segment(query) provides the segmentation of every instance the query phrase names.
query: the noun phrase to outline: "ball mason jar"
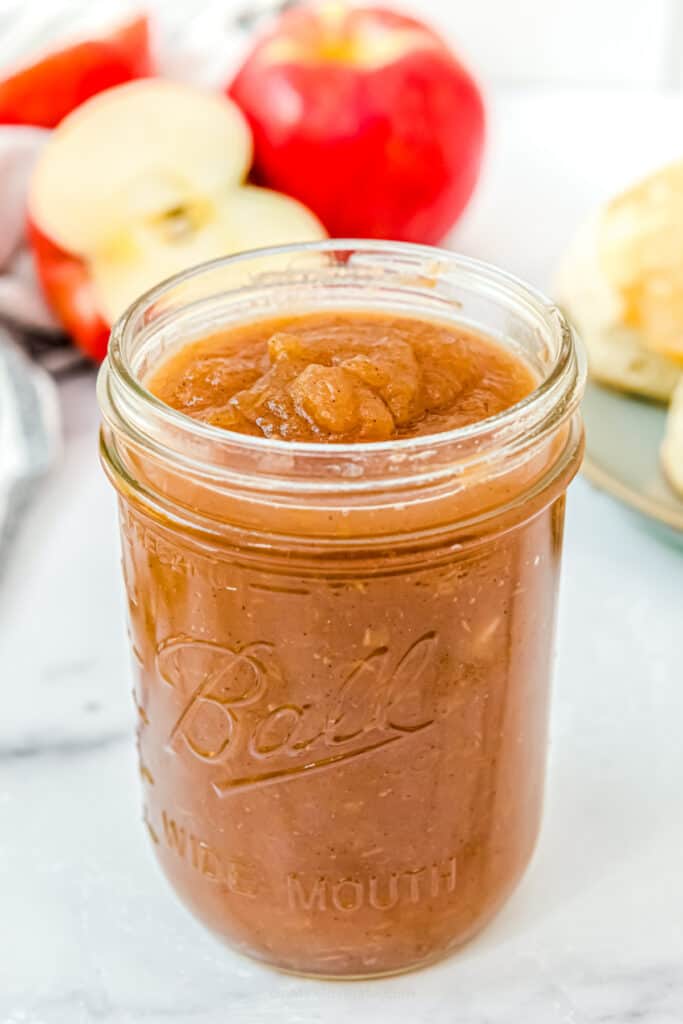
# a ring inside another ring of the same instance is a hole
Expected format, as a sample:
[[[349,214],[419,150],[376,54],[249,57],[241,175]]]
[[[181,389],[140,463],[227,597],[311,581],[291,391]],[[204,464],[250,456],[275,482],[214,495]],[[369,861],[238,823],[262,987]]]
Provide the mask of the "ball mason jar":
[[[199,267],[164,283],[138,300],[116,325],[99,380],[102,464],[118,493],[138,721],[139,767],[146,825],[156,856],[178,896],[207,927],[239,951],[286,970],[320,976],[359,977],[398,972],[432,961],[468,940],[500,909],[519,881],[535,846],[542,806],[550,676],[566,489],[581,461],[583,437],[578,407],[585,378],[584,358],[563,315],[543,297],[496,269],[442,250],[394,243],[336,240],[245,254]],[[484,333],[528,360],[540,384],[526,399],[495,417],[449,432],[379,443],[298,443],[236,434],[192,419],[160,403],[143,385],[151,369],[177,347],[238,322],[320,310],[375,310],[445,321]]]

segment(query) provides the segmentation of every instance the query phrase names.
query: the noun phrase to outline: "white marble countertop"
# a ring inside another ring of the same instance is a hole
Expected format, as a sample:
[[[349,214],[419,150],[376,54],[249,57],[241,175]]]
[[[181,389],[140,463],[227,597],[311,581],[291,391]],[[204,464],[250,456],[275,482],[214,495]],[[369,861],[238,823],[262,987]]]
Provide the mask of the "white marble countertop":
[[[156,867],[141,828],[113,497],[97,465],[93,379],[88,375],[61,389],[67,432],[64,460],[34,504],[0,588],[1,709],[0,718],[0,1021],[4,1024],[84,1024],[90,1022],[297,1024],[364,1022],[402,1024],[676,1024],[683,1020],[683,640],[683,555],[653,538],[629,512],[578,479],[569,502],[546,815],[538,852],[524,883],[498,920],[461,954],[420,973],[369,983],[322,983],[283,976],[224,950],[175,901]],[[542,97],[521,93],[495,98],[490,159],[482,188],[454,243],[543,284],[580,211],[632,175],[672,155],[683,112],[683,99],[639,94],[558,93]]]

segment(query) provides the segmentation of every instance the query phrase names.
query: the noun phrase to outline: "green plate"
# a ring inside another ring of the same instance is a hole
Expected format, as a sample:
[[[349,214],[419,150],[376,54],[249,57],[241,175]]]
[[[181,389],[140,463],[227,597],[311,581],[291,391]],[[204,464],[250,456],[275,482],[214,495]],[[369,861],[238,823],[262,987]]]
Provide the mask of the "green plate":
[[[623,394],[589,382],[582,408],[586,430],[586,455],[583,467],[584,475],[592,482],[644,516],[670,541],[683,546],[683,503],[668,484],[660,468],[659,449],[665,428],[666,406]]]

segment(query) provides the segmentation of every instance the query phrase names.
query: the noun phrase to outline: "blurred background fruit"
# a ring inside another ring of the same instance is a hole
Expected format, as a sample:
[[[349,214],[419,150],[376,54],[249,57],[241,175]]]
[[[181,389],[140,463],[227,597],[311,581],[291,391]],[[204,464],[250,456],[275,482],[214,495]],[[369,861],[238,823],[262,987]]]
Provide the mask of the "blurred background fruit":
[[[96,362],[100,362],[106,357],[110,328],[98,310],[93,288],[86,263],[55,245],[28,217],[27,222],[27,238],[32,249],[38,278],[47,302],[63,328],[84,354]]]
[[[82,41],[45,55],[36,61],[11,73],[0,82],[0,124],[19,124],[50,128],[54,127],[70,112],[90,97],[110,87],[138,78],[151,75],[154,69],[150,49],[148,18],[142,15],[102,38]]]
[[[338,237],[374,237],[425,243],[441,242],[464,208],[478,178],[484,139],[484,109],[481,94],[473,78],[440,37],[423,23],[387,9],[357,8],[333,0],[314,6],[297,6],[288,11],[260,37],[230,85],[228,91],[245,112],[254,133],[255,155],[254,170],[257,180],[297,197],[319,216],[331,234]]]

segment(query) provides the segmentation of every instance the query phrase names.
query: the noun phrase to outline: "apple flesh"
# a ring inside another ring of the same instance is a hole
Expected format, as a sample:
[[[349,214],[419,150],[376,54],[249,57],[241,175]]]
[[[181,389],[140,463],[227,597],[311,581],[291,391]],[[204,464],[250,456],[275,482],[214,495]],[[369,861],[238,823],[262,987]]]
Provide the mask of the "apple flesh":
[[[252,149],[249,128],[236,106],[219,95],[167,81],[152,79],[126,84],[99,94],[73,112],[50,137],[36,164],[29,189],[29,205],[33,219],[49,238],[65,250],[86,256],[105,249],[111,254],[129,247],[131,230],[141,223],[165,228],[164,217],[184,211],[190,220],[209,221],[212,203],[242,182],[251,163]]]
[[[338,2],[288,10],[256,45],[227,90],[246,115],[252,129],[255,148],[255,180],[296,197],[317,214],[334,237],[379,237],[434,244],[444,237],[465,206],[477,181],[484,139],[484,106],[476,83],[434,31],[413,19],[382,9],[351,9]]]
[[[200,208],[195,221],[191,206],[171,211],[160,219],[138,221],[111,251],[104,249],[91,263],[92,282],[105,315],[112,323],[136,297],[162,280],[204,261],[245,250],[324,238],[326,233],[316,218],[296,200],[270,190],[247,185],[235,189],[221,200],[211,204],[205,212]],[[266,270],[265,261],[250,264],[249,275]],[[225,275],[226,287],[239,284],[234,272]]]
[[[149,43],[148,21],[141,16],[105,38],[80,42],[48,55],[30,66],[19,70],[0,82],[0,124],[32,125],[52,129],[69,113],[92,96],[113,86],[153,74],[153,65]]]
[[[236,105],[224,96],[155,78],[119,86],[92,98],[63,121],[45,145],[33,172],[28,197],[30,236],[39,276],[49,302],[65,327],[83,349],[98,360],[104,356],[102,324],[108,328],[135,298],[161,280],[203,261],[260,246],[319,239],[326,235],[317,218],[297,201],[266,189],[243,184],[251,163],[252,143],[248,125]]]

